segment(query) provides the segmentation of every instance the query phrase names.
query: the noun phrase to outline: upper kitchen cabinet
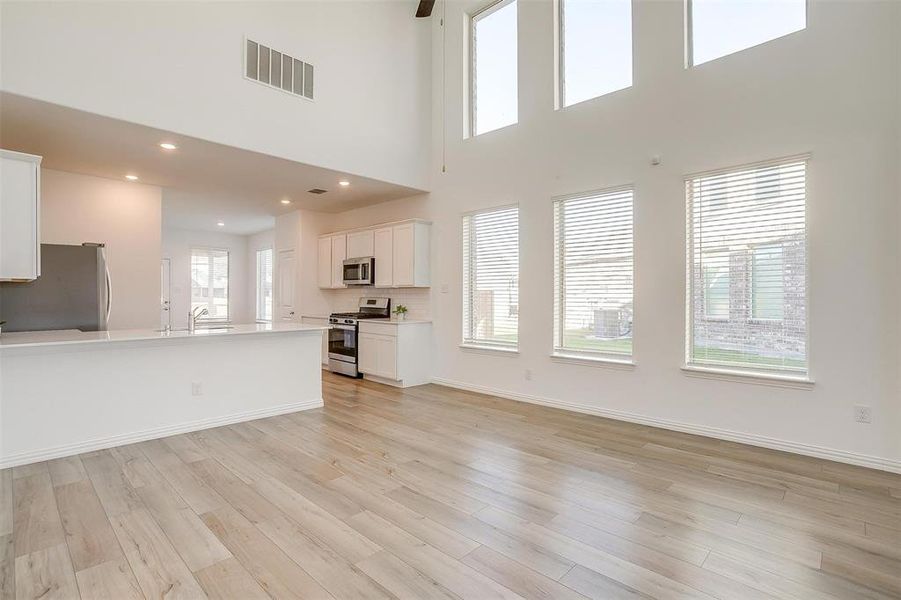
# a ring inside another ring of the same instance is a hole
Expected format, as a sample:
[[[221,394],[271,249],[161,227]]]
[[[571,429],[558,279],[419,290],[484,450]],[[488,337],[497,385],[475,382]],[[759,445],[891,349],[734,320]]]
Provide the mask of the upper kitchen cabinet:
[[[416,220],[376,225],[365,229],[330,234],[319,239],[319,272],[318,283],[320,288],[343,288],[343,259],[350,258],[375,257],[375,287],[383,288],[396,287],[428,287],[430,283],[430,223]]]
[[[40,170],[41,157],[0,149],[0,281],[21,280],[34,280],[40,276]]]
[[[375,260],[375,287],[391,287],[393,284],[393,227],[384,227],[373,231],[374,239],[374,249],[373,256]]]
[[[331,247],[332,242],[330,237],[321,237],[318,241],[318,286],[321,288],[332,288],[332,270]]]
[[[342,288],[346,287],[343,282],[343,263],[347,256],[347,237],[344,233],[331,236],[331,254],[332,276],[332,288]]]
[[[393,226],[393,258],[392,262],[393,278],[392,287],[428,287],[430,283],[430,225],[422,222],[410,222]],[[378,272],[378,263],[376,263],[376,272]]]
[[[334,289],[347,287],[343,284],[343,262],[347,256],[347,234],[334,234],[320,237],[318,244],[318,284],[319,288]]]
[[[348,258],[361,258],[374,256],[374,235],[372,230],[365,230],[348,233],[346,238],[347,244],[346,254]]]

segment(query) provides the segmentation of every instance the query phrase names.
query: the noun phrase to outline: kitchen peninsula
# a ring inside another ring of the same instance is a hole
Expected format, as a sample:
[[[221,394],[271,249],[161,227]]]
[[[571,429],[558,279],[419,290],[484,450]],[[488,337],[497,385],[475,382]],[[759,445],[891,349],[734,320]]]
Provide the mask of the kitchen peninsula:
[[[200,429],[322,406],[320,357],[322,327],[286,323],[241,325],[188,331],[125,330],[92,332],[60,331],[3,334],[0,338],[0,469],[23,464]]]

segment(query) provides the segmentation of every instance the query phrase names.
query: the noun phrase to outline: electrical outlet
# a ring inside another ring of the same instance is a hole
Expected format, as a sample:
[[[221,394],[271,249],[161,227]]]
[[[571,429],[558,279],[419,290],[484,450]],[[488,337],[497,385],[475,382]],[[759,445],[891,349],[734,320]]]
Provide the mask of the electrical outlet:
[[[532,370],[530,369],[525,369],[524,374],[524,379],[528,381],[532,381]]]
[[[860,405],[856,405],[854,408],[854,413],[855,421],[859,423],[872,423],[872,410],[870,406]]]
[[[442,284],[440,288],[442,294],[447,294],[449,291],[449,285],[445,283],[446,284]]]
[[[191,383],[192,396],[200,396],[203,394],[202,387],[202,383],[196,381]]]

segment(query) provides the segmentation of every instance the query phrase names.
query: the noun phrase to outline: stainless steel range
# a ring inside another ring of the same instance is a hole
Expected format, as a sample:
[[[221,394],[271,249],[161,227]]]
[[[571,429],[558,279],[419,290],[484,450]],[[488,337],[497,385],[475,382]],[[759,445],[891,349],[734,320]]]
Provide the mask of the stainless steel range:
[[[358,370],[358,357],[359,321],[366,319],[390,319],[390,298],[360,298],[358,312],[338,313],[332,313],[329,318],[329,339],[328,344],[329,370],[336,373],[358,378],[362,376]]]

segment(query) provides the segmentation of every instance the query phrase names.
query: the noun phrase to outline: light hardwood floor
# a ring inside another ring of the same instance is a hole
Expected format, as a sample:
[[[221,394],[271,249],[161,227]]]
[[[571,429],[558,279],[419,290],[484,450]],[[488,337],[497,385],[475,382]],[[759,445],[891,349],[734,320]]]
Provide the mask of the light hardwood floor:
[[[619,598],[901,598],[901,476],[515,402],[431,385],[401,390],[325,374],[325,408],[105,450],[0,472],[0,597],[5,598],[375,598],[431,599],[544,598],[548,599]]]

